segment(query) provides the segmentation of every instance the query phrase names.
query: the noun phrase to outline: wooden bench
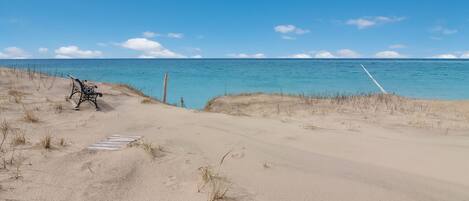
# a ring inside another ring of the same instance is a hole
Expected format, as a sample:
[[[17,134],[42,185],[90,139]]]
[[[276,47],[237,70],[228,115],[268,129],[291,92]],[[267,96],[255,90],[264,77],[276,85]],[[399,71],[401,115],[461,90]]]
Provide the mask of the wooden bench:
[[[72,81],[71,93],[69,97],[70,100],[75,94],[80,94],[80,97],[75,107],[75,110],[79,110],[79,108],[80,104],[86,101],[90,101],[90,102],[94,103],[96,110],[100,110],[99,109],[97,102],[97,97],[102,97],[102,93],[97,92],[94,90],[98,87],[96,85],[88,83],[85,79],[82,83],[82,81],[70,75],[69,76]]]

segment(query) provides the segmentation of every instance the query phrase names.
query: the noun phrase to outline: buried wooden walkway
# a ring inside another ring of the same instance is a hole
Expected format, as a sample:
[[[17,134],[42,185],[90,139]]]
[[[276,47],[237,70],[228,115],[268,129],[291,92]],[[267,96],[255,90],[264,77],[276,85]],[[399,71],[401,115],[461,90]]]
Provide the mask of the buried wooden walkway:
[[[88,147],[89,150],[107,150],[111,151],[118,150],[125,148],[127,145],[140,139],[142,137],[140,136],[129,136],[113,135],[109,137],[107,137],[107,138],[89,146]]]

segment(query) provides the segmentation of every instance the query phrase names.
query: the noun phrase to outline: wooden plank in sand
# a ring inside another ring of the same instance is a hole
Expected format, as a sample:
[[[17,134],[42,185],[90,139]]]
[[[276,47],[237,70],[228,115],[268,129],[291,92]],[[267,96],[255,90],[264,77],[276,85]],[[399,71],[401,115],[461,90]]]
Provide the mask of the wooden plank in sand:
[[[112,135],[101,141],[93,144],[89,146],[88,147],[89,150],[107,150],[111,151],[115,150],[119,150],[124,148],[129,144],[138,140],[142,137],[140,136],[130,136]]]

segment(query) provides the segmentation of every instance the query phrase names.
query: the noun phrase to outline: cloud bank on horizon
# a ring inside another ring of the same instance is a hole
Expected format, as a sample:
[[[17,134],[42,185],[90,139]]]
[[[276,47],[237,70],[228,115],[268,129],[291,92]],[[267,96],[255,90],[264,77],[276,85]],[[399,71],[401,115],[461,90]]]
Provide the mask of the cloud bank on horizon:
[[[282,3],[272,3],[266,6],[259,2],[254,1],[249,4],[232,2],[223,4],[206,1],[199,2],[202,6],[197,12],[189,8],[196,4],[191,2],[179,7],[175,3],[159,1],[142,1],[143,5],[132,7],[125,2],[109,5],[105,1],[86,4],[77,4],[76,10],[68,8],[66,3],[26,1],[16,2],[0,0],[0,30],[5,30],[0,39],[0,59],[55,58],[65,59],[70,58],[331,58],[414,58],[469,59],[469,43],[463,42],[468,40],[469,14],[464,12],[463,5],[453,6],[428,2],[426,7],[404,1],[398,1],[388,5],[375,4],[368,1],[359,1],[355,3],[345,2],[332,6],[326,3],[314,3],[307,1],[300,1],[296,4]],[[91,12],[85,15],[79,11],[84,8],[97,11],[107,7],[109,12]],[[263,12],[257,14],[241,15],[244,10],[256,11],[263,7]],[[400,5],[406,5],[412,12],[397,12]],[[440,14],[435,14],[434,9],[445,7]],[[130,9],[124,15],[116,11]],[[173,14],[175,9],[180,9],[177,15]],[[358,12],[352,11],[359,8],[365,8]],[[50,7],[50,12],[46,12],[45,7]],[[84,19],[75,18],[76,14]],[[12,12],[19,9],[23,12]],[[388,12],[394,8],[395,12]],[[277,15],[278,11],[284,14]]]

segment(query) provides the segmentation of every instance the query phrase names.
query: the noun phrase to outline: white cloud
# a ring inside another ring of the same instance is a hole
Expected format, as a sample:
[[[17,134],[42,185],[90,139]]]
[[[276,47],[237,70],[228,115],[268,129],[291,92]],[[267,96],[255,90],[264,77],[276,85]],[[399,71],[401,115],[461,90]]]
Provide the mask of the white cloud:
[[[452,29],[444,27],[440,25],[438,25],[434,27],[431,29],[431,33],[432,32],[436,34],[443,35],[450,35],[455,34],[459,31],[456,29]]]
[[[95,44],[101,47],[117,46],[121,46],[121,44],[116,42],[99,42]]]
[[[195,56],[191,56],[191,58],[204,58],[200,55],[193,55]]]
[[[296,27],[293,25],[277,25],[279,26],[275,26],[274,29],[276,32],[285,33],[289,33],[294,31]]]
[[[184,34],[180,33],[169,33],[168,32],[167,37],[170,38],[180,39],[184,37]]]
[[[202,54],[202,49],[197,47],[185,47],[184,50],[185,54],[188,55],[194,55],[190,57],[194,58],[192,57],[197,56],[203,55]]]
[[[159,43],[155,41],[144,38],[132,38],[122,43],[122,47],[129,49],[140,51],[143,53],[138,57],[143,58],[184,58],[185,56],[174,52],[164,47]]]
[[[129,39],[122,44],[123,47],[130,49],[142,51],[148,51],[156,49],[160,49],[162,48],[161,44],[155,41],[150,40],[145,38],[131,38],[133,39]]]
[[[186,47],[185,50],[192,53],[198,53],[202,52],[202,49],[197,47]]]
[[[361,55],[355,51],[354,51],[350,49],[340,49],[334,53],[326,50],[323,50],[315,52],[307,53],[303,53],[295,54],[287,56],[287,58],[357,58],[361,57]]]
[[[29,57],[28,53],[21,49],[22,48],[14,47],[7,47],[1,52],[0,53],[0,59],[24,59]]]
[[[402,44],[392,44],[394,45],[390,45],[389,48],[392,49],[402,49],[408,47],[406,45]]]
[[[149,31],[146,31],[142,33],[143,37],[148,38],[152,38],[158,35],[157,33]]]
[[[460,58],[462,58],[469,59],[469,51],[467,51],[463,53],[462,54]]]
[[[180,39],[184,37],[184,34],[182,33],[174,33],[160,34],[155,32],[147,31],[146,31],[142,33],[142,35],[143,37],[148,39],[156,37],[164,37],[176,39]]]
[[[360,54],[352,50],[348,49],[342,49],[337,51],[337,56],[343,58],[356,58],[360,57]]]
[[[282,34],[281,38],[287,40],[296,40],[296,38],[294,37],[283,35]]]
[[[435,55],[430,58],[445,59],[455,59],[459,58],[464,59],[469,59],[469,51],[464,51],[466,52],[460,52],[448,53],[436,55]]]
[[[39,49],[38,47],[38,52],[41,53],[47,53],[48,52],[48,48],[40,47]]]
[[[346,24],[355,26],[359,29],[363,29],[371,27],[378,25],[390,23],[397,22],[401,21],[405,19],[405,17],[392,17],[380,16],[377,16],[373,17],[363,17],[354,19],[350,19],[346,21]]]
[[[278,25],[274,27],[275,32],[278,32],[283,34],[287,34],[291,33],[300,35],[305,34],[311,32],[308,30],[297,27],[293,25]]]
[[[314,56],[316,58],[336,58],[336,56],[334,56],[331,52],[322,50],[322,51],[317,52]]]
[[[109,45],[106,43],[100,42],[96,44],[99,46],[102,47],[106,47]]]
[[[360,29],[362,29],[376,25],[376,22],[370,20],[364,19],[358,18],[360,19],[351,19],[347,21],[347,24],[350,25],[354,25],[358,27]]]
[[[82,50],[78,47],[73,45],[69,46],[67,46],[61,47],[55,50],[56,56],[54,57],[59,58],[93,58],[100,57],[102,56],[102,52],[97,50]]]
[[[231,53],[233,54],[228,54],[227,56],[235,58],[264,58],[266,57],[265,54],[261,53],[252,54],[238,53],[239,54]]]
[[[299,53],[301,54],[296,54],[288,56],[287,58],[312,58],[312,56],[308,54],[304,53]]]
[[[432,56],[432,58],[445,59],[454,59],[459,58],[455,55],[453,54],[442,54],[438,55]]]
[[[389,51],[389,50],[387,51],[382,51],[375,54],[375,57],[378,58],[401,58],[406,57],[398,52],[394,51]]]

